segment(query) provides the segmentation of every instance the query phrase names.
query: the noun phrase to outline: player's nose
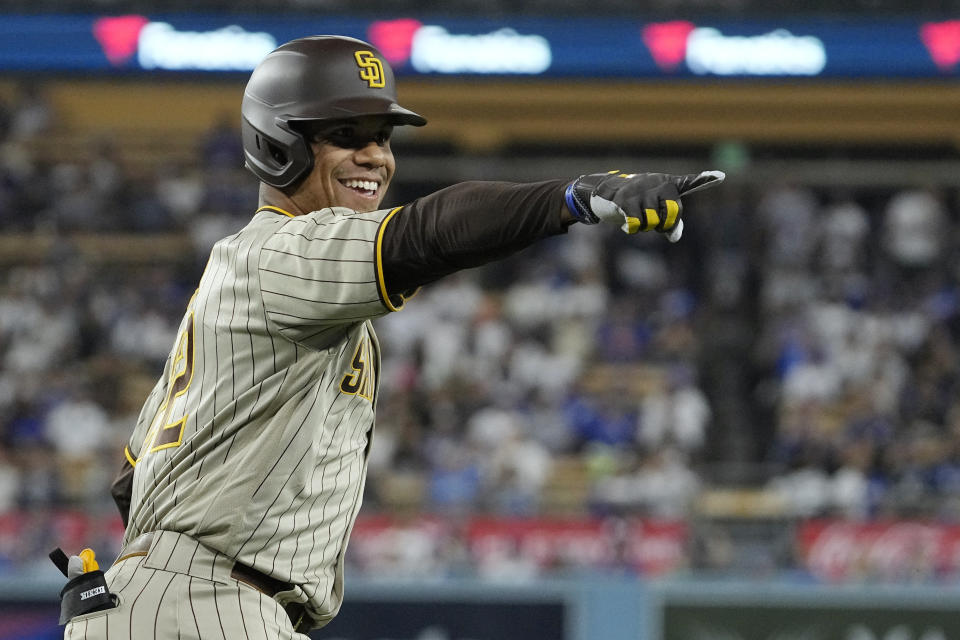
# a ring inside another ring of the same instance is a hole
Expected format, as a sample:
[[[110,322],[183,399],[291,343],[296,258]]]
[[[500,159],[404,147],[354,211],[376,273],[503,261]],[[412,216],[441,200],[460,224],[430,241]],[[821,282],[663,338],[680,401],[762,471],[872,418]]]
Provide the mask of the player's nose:
[[[364,146],[357,148],[354,155],[354,160],[357,165],[378,168],[386,165],[389,157],[390,151],[383,146],[374,141],[370,141]]]

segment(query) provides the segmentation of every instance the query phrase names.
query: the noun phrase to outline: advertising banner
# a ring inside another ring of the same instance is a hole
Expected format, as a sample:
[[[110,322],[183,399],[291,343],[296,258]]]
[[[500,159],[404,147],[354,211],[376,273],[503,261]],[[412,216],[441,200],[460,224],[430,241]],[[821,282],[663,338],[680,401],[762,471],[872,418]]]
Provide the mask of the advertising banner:
[[[797,545],[804,568],[817,578],[826,582],[857,581],[913,583],[922,582],[942,582],[960,577],[960,526],[936,523],[905,521],[877,522],[856,522],[825,520],[805,522],[798,530]]]
[[[382,517],[360,517],[355,525],[347,557],[355,569],[383,575],[440,575],[459,572],[475,572],[485,576],[531,577],[548,573],[607,570],[617,572],[628,571],[647,576],[663,575],[686,566],[688,526],[679,521],[629,520],[602,520],[498,519],[475,517],[460,521],[424,517],[403,521]]]
[[[570,20],[544,17],[465,18],[400,15],[384,19],[335,16],[282,16],[178,14],[76,15],[0,15],[0,72],[37,71],[87,73],[247,73],[274,47],[291,39],[316,34],[337,34],[360,38],[377,46],[399,75],[434,77],[457,76],[701,79],[706,78],[955,78],[960,66],[960,20],[873,19],[861,17],[841,19],[711,20],[650,21],[642,16]]]

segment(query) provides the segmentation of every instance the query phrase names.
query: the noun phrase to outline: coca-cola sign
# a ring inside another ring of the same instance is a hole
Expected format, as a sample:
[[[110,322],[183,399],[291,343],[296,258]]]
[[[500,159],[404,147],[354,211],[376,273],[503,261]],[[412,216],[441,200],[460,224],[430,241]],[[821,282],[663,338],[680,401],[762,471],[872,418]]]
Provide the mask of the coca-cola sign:
[[[930,581],[960,573],[960,526],[917,521],[860,522],[817,520],[803,524],[798,533],[798,544],[804,566],[815,576],[825,581],[844,581],[864,579],[902,582],[907,581]]]

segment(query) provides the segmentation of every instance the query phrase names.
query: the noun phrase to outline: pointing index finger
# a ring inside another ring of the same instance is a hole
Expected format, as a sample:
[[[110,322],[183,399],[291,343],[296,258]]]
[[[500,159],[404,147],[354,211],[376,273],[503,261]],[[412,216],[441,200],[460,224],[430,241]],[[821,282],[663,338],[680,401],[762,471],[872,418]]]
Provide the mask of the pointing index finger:
[[[680,176],[677,181],[677,188],[681,196],[713,186],[722,182],[725,178],[725,172],[714,170],[704,171],[698,174],[692,174]]]

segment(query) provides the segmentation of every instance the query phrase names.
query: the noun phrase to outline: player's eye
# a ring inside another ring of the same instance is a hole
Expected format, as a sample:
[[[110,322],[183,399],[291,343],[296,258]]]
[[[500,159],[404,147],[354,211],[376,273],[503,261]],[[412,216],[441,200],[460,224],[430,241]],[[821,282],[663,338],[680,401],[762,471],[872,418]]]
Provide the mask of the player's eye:
[[[323,136],[330,143],[343,148],[353,148],[356,144],[356,128],[349,126],[344,126],[325,132]]]
[[[379,146],[384,146],[390,139],[393,128],[389,126],[374,130],[366,129],[351,125],[342,125],[320,132],[318,137],[329,144],[346,149],[360,149],[373,142]]]

